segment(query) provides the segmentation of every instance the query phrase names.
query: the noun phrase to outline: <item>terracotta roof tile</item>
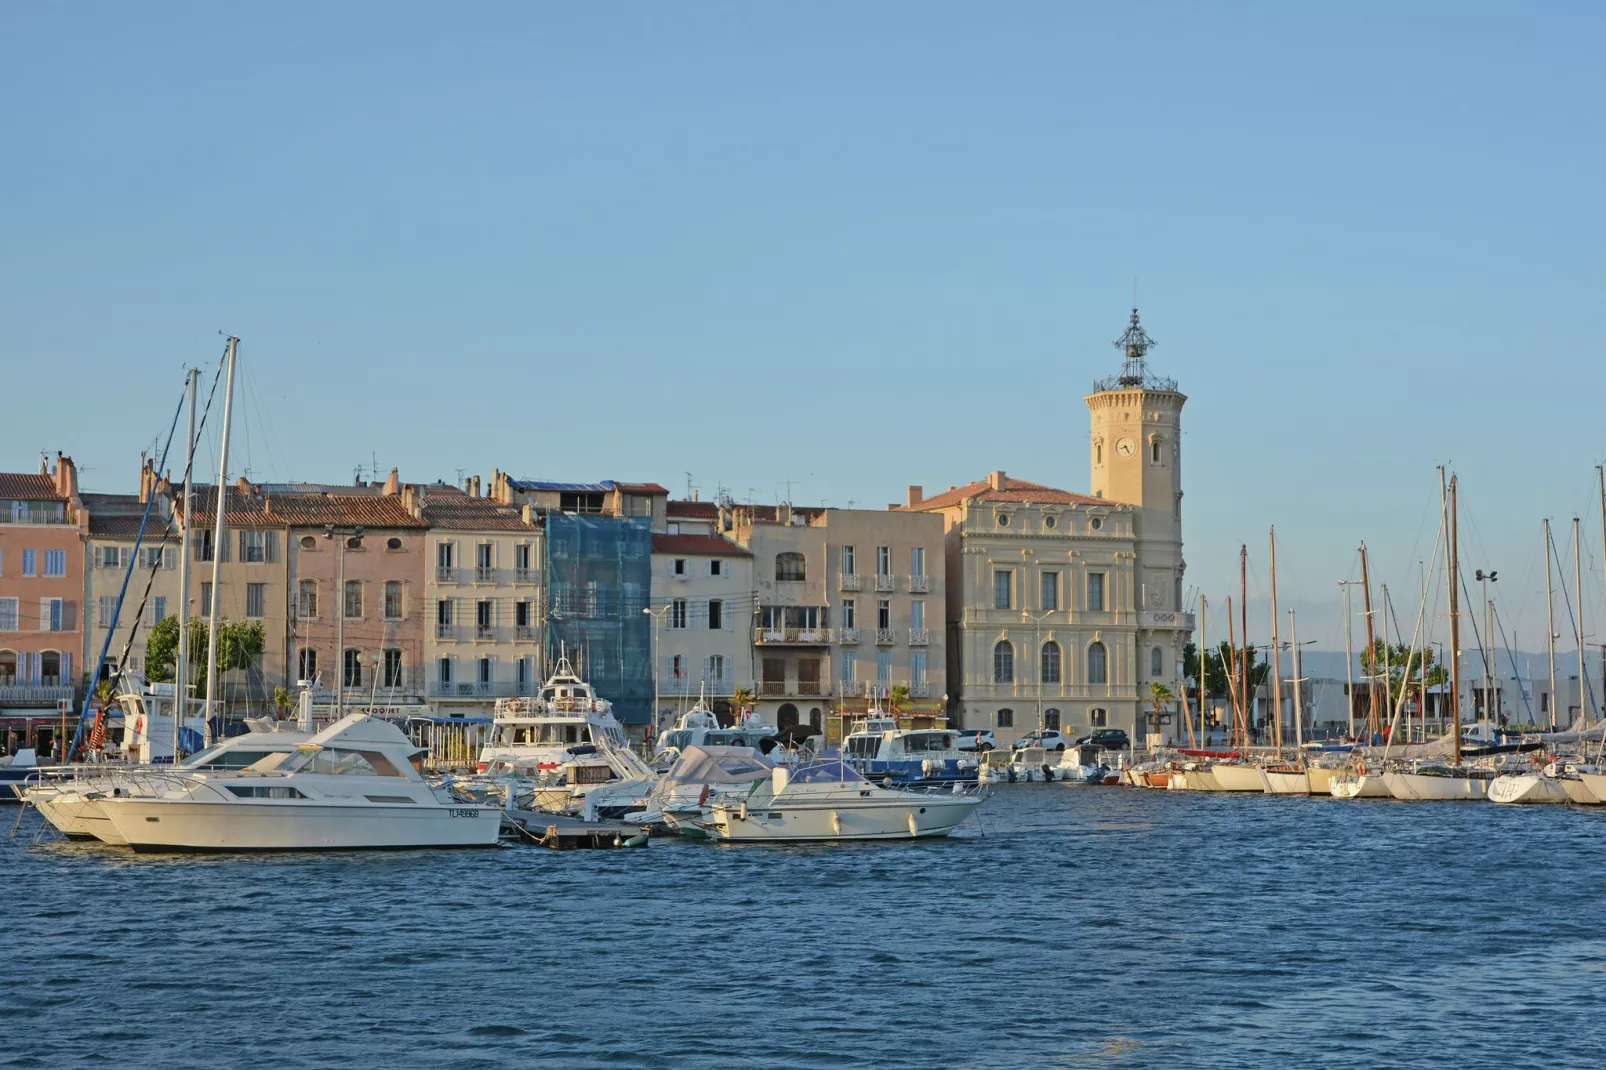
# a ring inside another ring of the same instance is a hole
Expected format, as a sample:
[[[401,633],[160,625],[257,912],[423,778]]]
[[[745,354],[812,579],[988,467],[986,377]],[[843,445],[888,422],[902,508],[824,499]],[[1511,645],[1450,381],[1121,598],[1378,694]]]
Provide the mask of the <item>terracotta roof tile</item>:
[[[669,492],[667,488],[655,483],[633,483],[617,482],[616,485],[619,490],[628,493],[663,494],[667,495]]]
[[[752,556],[750,551],[720,536],[693,534],[654,534],[652,538],[652,552],[664,554],[685,554],[689,556]]]
[[[667,516],[697,519],[718,520],[718,506],[714,502],[679,500],[672,500],[667,503]]]
[[[449,530],[534,532],[538,526],[524,521],[520,510],[485,498],[477,498],[463,494],[451,495],[440,494],[436,488],[427,488],[423,495],[423,511],[426,519],[433,528]]]
[[[48,475],[12,473],[0,473],[0,498],[27,500],[64,500],[57,491],[54,478]]]
[[[898,511],[927,511],[955,506],[969,498],[993,502],[1019,502],[1024,503],[1115,506],[1119,503],[1012,478],[1006,475],[1001,478],[1001,486],[995,490],[985,479],[926,498],[911,506],[900,507]]]
[[[89,534],[90,538],[125,539],[132,540],[138,536],[142,517],[138,515],[103,515],[91,514],[89,520]],[[167,541],[177,541],[179,537],[177,531],[168,531],[166,521],[155,509],[145,525],[144,542]]]
[[[323,494],[285,494],[249,495],[231,487],[228,492],[226,521],[232,526],[312,527],[330,524],[353,525],[375,528],[421,529],[429,526],[427,521],[414,517],[403,505],[399,497]],[[199,524],[211,522],[216,494],[215,488],[208,486],[195,490],[195,522]]]

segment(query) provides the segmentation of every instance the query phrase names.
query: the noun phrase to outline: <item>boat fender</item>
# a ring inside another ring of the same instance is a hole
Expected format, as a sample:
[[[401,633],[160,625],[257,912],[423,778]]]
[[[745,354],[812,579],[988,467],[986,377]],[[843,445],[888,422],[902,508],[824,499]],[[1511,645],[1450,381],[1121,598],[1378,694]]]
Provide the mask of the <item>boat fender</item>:
[[[1357,771],[1358,775],[1365,776],[1367,773],[1366,765],[1363,759],[1357,763]]]

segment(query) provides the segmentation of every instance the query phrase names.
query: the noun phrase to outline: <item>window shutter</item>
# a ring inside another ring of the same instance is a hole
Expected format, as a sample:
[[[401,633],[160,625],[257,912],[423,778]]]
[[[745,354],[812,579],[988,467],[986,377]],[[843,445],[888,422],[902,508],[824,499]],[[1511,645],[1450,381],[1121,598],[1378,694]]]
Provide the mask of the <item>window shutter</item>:
[[[706,655],[703,659],[703,680],[708,681],[712,679],[712,657]]]
[[[221,552],[220,559],[223,563],[231,562],[231,540],[228,538],[226,530],[224,536],[220,541],[220,548]]]
[[[199,562],[204,561],[204,535],[196,537],[192,544],[192,554],[194,561]]]
[[[61,631],[77,631],[77,624],[76,619],[78,602],[70,600],[61,600]]]
[[[162,553],[162,568],[166,570],[171,570],[177,568],[177,549],[170,547],[164,547]]]
[[[73,682],[72,673],[72,655],[70,651],[61,653],[61,676],[62,680],[65,685],[71,686]]]
[[[237,538],[239,546],[239,555],[242,561],[247,561],[246,531],[242,529],[237,534]]]
[[[277,531],[270,531],[265,532],[265,559],[266,563],[277,563]]]

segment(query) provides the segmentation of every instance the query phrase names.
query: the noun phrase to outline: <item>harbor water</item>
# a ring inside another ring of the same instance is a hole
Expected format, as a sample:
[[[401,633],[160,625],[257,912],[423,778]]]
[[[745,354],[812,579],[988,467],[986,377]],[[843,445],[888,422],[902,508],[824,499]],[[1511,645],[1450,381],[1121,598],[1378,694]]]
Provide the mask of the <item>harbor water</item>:
[[[608,1067],[1552,1066],[1597,1064],[1605,1032],[1599,1011],[1606,949],[1598,918],[1606,813],[1584,809],[1221,796],[1045,784],[1005,786],[949,841],[745,848],[656,839],[647,850],[555,852],[537,849],[276,856],[138,856],[101,845],[32,842],[37,814],[0,848],[6,927],[0,1066],[439,1068]]]

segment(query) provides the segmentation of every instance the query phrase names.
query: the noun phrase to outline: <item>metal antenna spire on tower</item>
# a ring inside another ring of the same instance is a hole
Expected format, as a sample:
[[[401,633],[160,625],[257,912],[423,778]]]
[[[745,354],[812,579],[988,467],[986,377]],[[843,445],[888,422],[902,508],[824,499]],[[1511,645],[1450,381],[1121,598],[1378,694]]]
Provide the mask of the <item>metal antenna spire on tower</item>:
[[[1133,307],[1128,327],[1119,338],[1112,343],[1124,356],[1123,368],[1119,375],[1095,382],[1095,392],[1123,388],[1137,388],[1168,391],[1176,391],[1176,380],[1163,380],[1151,375],[1146,363],[1146,354],[1158,344],[1141,326],[1138,309]]]

